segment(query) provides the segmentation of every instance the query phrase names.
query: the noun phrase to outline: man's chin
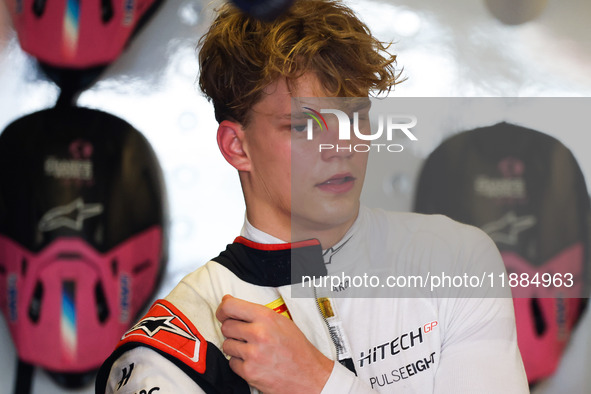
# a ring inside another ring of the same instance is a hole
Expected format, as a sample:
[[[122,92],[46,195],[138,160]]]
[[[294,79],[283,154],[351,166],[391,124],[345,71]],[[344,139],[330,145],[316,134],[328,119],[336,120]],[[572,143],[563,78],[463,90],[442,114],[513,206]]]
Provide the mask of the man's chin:
[[[331,231],[340,232],[346,227],[345,231],[352,225],[356,218],[359,210],[359,203],[355,204],[348,204],[348,206],[335,206],[334,204],[323,209],[316,209],[305,214],[298,214],[292,211],[292,234],[300,238],[317,238],[317,233],[320,232],[326,233]]]

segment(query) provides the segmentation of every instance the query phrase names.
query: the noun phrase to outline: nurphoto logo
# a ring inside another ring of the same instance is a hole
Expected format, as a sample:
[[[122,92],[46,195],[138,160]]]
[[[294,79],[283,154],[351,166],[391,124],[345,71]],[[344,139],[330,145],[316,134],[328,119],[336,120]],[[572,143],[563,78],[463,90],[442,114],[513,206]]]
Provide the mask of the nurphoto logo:
[[[357,140],[366,141],[372,141],[372,143],[359,143],[355,144],[347,143],[342,144],[324,143],[319,143],[319,152],[329,150],[355,152],[367,152],[371,150],[386,151],[394,153],[403,151],[404,147],[398,143],[391,143],[395,137],[402,134],[411,141],[419,141],[411,130],[417,123],[417,117],[413,115],[378,115],[377,124],[377,130],[373,131],[369,129],[369,119],[360,121],[359,111],[352,112],[353,119],[344,111],[337,109],[322,109],[318,111],[308,107],[304,107],[304,114],[308,116],[306,138],[312,141],[315,137],[315,124],[320,133],[328,131],[328,124],[323,114],[330,114],[336,116],[338,128],[338,140],[346,142],[351,141],[353,135]],[[377,141],[385,138],[387,143]]]

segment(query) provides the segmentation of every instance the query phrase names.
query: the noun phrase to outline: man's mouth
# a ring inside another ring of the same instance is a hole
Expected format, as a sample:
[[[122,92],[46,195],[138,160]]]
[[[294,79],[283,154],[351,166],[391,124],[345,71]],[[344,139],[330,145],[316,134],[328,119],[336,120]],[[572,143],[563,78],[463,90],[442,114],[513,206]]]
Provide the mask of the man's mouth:
[[[352,189],[355,183],[356,178],[349,173],[342,174],[337,174],[315,186],[326,192],[339,194],[348,192]]]
[[[348,182],[351,182],[355,180],[355,177],[348,175],[341,176],[337,175],[319,184],[320,185],[340,185],[344,184]]]

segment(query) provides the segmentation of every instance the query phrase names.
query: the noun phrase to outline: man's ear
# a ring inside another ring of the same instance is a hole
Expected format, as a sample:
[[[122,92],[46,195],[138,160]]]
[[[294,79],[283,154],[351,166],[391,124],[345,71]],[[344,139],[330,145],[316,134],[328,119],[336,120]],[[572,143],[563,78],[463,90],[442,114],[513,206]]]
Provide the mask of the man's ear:
[[[219,125],[217,133],[217,140],[220,151],[226,160],[239,171],[250,171],[250,160],[244,148],[244,130],[240,124],[228,120],[224,120]]]

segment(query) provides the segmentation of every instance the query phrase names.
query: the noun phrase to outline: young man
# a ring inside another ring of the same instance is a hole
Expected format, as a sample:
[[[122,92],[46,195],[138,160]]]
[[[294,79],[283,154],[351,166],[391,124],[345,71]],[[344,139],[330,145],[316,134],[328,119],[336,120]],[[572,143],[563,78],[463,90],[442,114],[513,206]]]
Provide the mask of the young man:
[[[97,393],[186,392],[345,393],[385,392],[524,393],[528,390],[516,338],[511,298],[337,298],[336,292],[299,298],[292,297],[293,265],[303,263],[304,274],[325,275],[333,269],[377,260],[387,266],[406,261],[420,266],[446,260],[462,268],[479,265],[496,269],[503,265],[492,241],[476,229],[439,217],[377,212],[361,207],[359,201],[368,155],[345,151],[317,151],[302,135],[302,125],[292,118],[292,97],[302,97],[303,104],[313,106],[326,97],[367,97],[370,92],[386,90],[395,83],[394,56],[390,56],[349,9],[334,0],[297,0],[290,11],[273,22],[264,23],[248,18],[230,6],[224,6],[202,41],[200,88],[211,98],[219,125],[217,137],[222,155],[238,170],[247,209],[242,235],[219,256],[183,279],[165,299],[157,301],[146,316],[125,334],[114,354],[104,363],[97,380]],[[319,142],[336,141],[335,122],[328,119],[327,129],[314,138]]]

